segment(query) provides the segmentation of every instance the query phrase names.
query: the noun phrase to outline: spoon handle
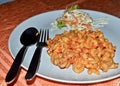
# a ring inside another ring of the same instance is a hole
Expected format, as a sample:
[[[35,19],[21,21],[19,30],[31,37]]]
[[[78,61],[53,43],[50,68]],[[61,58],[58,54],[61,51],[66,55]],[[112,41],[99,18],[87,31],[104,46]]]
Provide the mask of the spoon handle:
[[[27,49],[27,48],[28,47],[24,46],[19,50],[18,54],[17,54],[15,59],[11,67],[6,76],[5,81],[9,84],[13,81],[14,81],[19,71],[21,63],[22,63],[23,59],[24,56]]]
[[[38,69],[40,61],[41,54],[42,48],[41,46],[37,46],[37,47],[34,54],[32,59],[30,63],[30,65],[26,74],[25,79],[29,81],[30,79],[31,81],[33,77],[34,79],[35,74]]]

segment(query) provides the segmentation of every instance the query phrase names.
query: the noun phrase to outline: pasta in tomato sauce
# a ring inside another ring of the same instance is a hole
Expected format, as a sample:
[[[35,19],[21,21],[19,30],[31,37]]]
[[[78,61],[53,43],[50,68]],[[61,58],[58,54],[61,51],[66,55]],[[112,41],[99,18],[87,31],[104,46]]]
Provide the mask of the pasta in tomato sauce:
[[[103,32],[101,30],[97,29],[96,31],[88,30],[82,29],[84,30],[73,29],[75,30],[65,31],[61,34],[58,34],[52,39],[47,40],[47,48],[48,48],[47,52],[49,55],[51,59],[51,62],[55,65],[61,68],[61,69],[68,68],[71,66],[72,66],[73,71],[77,73],[80,73],[84,71],[84,69],[88,69],[88,74],[96,73],[94,74],[100,74],[100,70],[106,72],[110,69],[113,68],[117,68],[118,66],[118,64],[114,62],[113,58],[114,58],[116,48],[109,40],[105,38]]]

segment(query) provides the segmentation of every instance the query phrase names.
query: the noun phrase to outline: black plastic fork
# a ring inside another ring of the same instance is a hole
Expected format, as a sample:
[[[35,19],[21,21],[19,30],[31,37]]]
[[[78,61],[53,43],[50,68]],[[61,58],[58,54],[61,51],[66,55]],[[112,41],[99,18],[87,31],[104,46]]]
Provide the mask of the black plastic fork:
[[[32,59],[30,63],[30,65],[26,74],[25,79],[28,81],[33,79],[39,67],[40,61],[42,50],[43,47],[47,46],[46,41],[47,40],[49,39],[49,29],[40,29],[40,38],[37,44],[36,45],[37,47],[34,54]]]

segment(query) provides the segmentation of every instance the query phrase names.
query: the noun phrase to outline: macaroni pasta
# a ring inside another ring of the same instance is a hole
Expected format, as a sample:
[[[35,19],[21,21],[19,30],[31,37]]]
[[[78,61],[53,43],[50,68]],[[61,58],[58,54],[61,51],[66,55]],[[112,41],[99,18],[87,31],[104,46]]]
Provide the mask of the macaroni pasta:
[[[95,31],[88,30],[82,29],[84,30],[80,30],[76,29],[76,30],[65,31],[61,34],[57,34],[53,39],[49,39],[47,42],[48,54],[50,55],[51,61],[53,64],[61,68],[62,69],[70,67],[72,64],[72,67],[73,71],[77,73],[81,73],[85,68],[88,69],[88,74],[93,74],[91,73],[100,74],[100,70],[106,72],[110,69],[113,68],[117,68],[118,66],[118,64],[114,62],[113,58],[115,54],[115,51],[116,47],[111,44],[113,43],[109,42],[106,38],[105,39],[103,33],[99,29]]]

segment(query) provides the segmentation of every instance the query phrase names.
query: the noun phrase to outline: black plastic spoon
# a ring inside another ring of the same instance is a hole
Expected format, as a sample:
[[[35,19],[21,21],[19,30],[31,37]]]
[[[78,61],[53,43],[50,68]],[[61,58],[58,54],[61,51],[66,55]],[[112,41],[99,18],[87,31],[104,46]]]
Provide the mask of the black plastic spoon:
[[[37,29],[33,27],[29,27],[31,28],[26,29],[22,34],[20,38],[20,41],[23,45],[23,47],[21,48],[16,56],[16,57],[11,67],[6,76],[5,80],[8,84],[15,80],[15,78],[17,75],[20,68],[20,66],[24,58],[24,56],[28,47],[29,46],[36,43],[39,39],[40,34],[39,33]]]

